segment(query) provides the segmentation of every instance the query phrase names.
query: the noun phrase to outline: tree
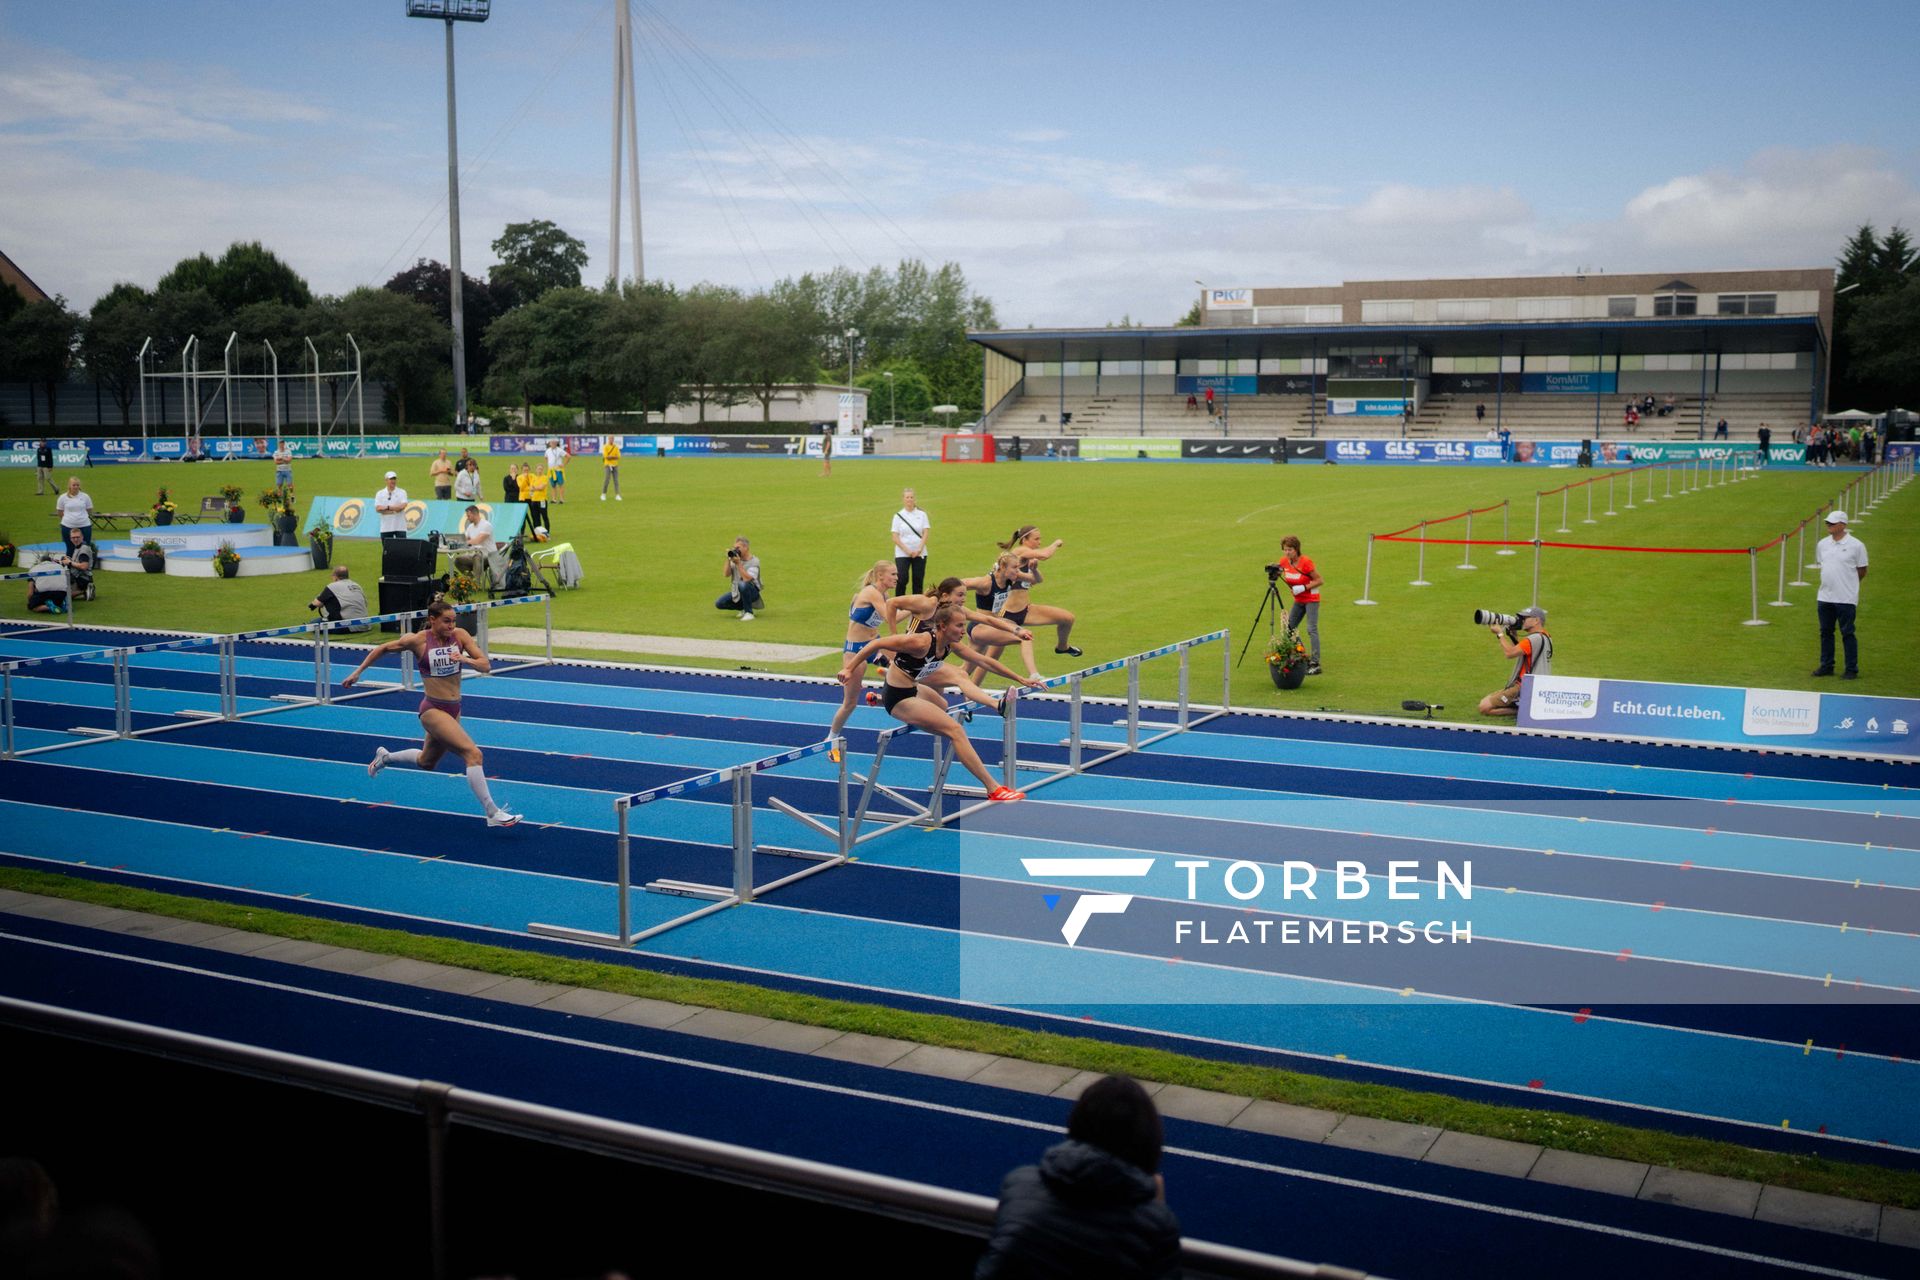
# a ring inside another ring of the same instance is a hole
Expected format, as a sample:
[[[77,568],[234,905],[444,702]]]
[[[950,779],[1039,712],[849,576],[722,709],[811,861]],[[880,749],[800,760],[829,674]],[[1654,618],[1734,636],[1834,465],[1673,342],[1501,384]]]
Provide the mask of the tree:
[[[470,385],[479,386],[485,381],[491,357],[483,342],[485,331],[506,309],[501,296],[490,283],[463,273],[462,312],[466,370]],[[383,287],[422,304],[436,316],[445,318],[451,315],[450,271],[443,263],[420,258],[413,266],[389,279]]]
[[[579,287],[589,258],[583,242],[571,236],[550,221],[538,220],[509,224],[491,246],[500,261],[489,269],[489,281],[502,293],[503,309],[532,303],[554,289]]]
[[[0,279],[0,325],[4,325],[15,313],[26,305],[25,297],[10,283]]]
[[[156,293],[181,292],[203,288],[223,313],[230,316],[249,304],[264,301],[277,301],[304,308],[314,300],[308,282],[257,241],[233,243],[216,262],[203,253],[181,261],[158,282]]]
[[[856,385],[868,391],[869,419],[875,419],[884,414],[897,421],[925,421],[933,404],[945,402],[936,401],[932,384],[924,373],[910,362],[892,362],[887,367],[860,374],[856,379]]]
[[[1895,403],[1920,404],[1914,393],[1920,380],[1920,277],[1909,276],[1901,285],[1860,303],[1846,331],[1854,373],[1862,380],[1887,386]]]
[[[0,331],[0,379],[42,383],[46,394],[49,426],[57,422],[57,395],[72,365],[80,333],[81,319],[67,307],[64,297],[57,296],[51,299],[29,303],[15,312]]]
[[[731,368],[740,348],[732,336],[742,319],[743,300],[736,290],[702,283],[681,296],[670,312],[671,335],[669,341],[676,351],[686,380],[680,394],[697,405],[697,421],[704,424],[708,406],[729,407],[744,398]]]
[[[626,298],[601,291],[575,287],[550,290],[533,303],[507,312],[489,329],[486,339],[493,358],[491,399],[522,401],[530,417],[534,397],[553,397],[583,406],[590,424],[595,401],[604,403],[620,391],[623,378],[646,353],[645,348],[658,345],[658,324],[649,333],[627,333],[615,319]],[[630,337],[641,350],[637,355],[623,349]]]
[[[804,302],[791,295],[763,294],[744,299],[727,336],[723,359],[730,379],[761,403],[764,421],[771,421],[771,404],[780,386],[814,379],[816,342],[813,317]]]
[[[1864,224],[1845,242],[1837,263],[1830,401],[1852,407],[1920,403],[1920,366],[1913,362],[1913,344],[1901,336],[1897,326],[1910,303],[1909,290],[1920,272],[1910,234],[1897,224],[1882,238],[1870,224]]]
[[[395,401],[397,422],[403,430],[406,425],[409,393],[417,399],[435,390],[434,375],[449,364],[450,328],[423,305],[386,289],[361,287],[340,300],[339,320],[361,348],[364,375],[386,379]]]
[[[1175,327],[1197,327],[1201,324],[1202,316],[1201,304],[1197,299],[1184,315],[1175,322]]]
[[[136,365],[140,351],[152,332],[153,296],[137,285],[124,283],[115,286],[95,302],[85,323],[80,346],[81,359],[93,381],[107,389],[121,411],[123,427],[131,428],[131,403],[139,388],[139,371]]]
[[[613,301],[597,334],[599,352],[621,393],[642,411],[660,411],[684,398],[688,364],[674,317],[683,300],[671,286],[656,282],[627,282],[616,295],[600,295]]]

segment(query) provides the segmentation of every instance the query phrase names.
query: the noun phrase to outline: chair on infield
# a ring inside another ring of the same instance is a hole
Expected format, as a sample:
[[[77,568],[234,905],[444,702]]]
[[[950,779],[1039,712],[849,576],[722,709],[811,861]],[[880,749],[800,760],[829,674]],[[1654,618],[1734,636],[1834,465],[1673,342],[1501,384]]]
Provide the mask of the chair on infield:
[[[583,577],[583,570],[571,543],[556,543],[542,546],[530,554],[530,562],[535,579],[547,590],[579,588]]]
[[[197,514],[189,514],[184,511],[176,512],[176,520],[188,523],[198,523],[204,519],[211,519],[217,522],[224,522],[227,518],[227,501],[222,495],[203,497]]]

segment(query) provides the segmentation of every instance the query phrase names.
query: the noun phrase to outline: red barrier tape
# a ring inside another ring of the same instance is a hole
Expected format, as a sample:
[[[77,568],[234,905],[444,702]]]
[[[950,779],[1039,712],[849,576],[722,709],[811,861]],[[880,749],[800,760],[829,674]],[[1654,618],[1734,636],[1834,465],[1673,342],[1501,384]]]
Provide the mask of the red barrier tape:
[[[1547,548],[1666,554],[1749,554],[1751,548],[1696,548],[1623,546],[1599,544],[1583,544],[1542,541],[1538,545]],[[1383,536],[1376,540],[1414,544],[1500,546],[1522,547],[1536,545],[1530,540],[1426,539]]]

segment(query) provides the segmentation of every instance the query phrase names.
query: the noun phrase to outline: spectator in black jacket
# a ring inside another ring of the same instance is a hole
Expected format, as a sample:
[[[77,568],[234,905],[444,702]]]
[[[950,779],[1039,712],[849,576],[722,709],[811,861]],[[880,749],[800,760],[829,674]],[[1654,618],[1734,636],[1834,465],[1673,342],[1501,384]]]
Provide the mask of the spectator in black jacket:
[[[1173,1277],[1180,1271],[1180,1227],[1164,1200],[1164,1184],[1157,1172],[1162,1150],[1162,1126],[1156,1109],[1141,1085],[1126,1077],[1110,1076],[1093,1083],[1082,1095],[1069,1117],[1068,1140],[1046,1150],[1039,1165],[1016,1168],[1003,1181],[994,1231],[975,1273],[976,1279],[1006,1277],[1087,1278]]]

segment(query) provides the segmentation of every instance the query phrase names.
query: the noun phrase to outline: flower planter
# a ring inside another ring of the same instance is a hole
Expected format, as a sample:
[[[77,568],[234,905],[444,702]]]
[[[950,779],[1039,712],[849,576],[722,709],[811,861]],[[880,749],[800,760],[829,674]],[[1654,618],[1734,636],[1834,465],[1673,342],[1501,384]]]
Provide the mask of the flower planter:
[[[227,522],[237,524],[242,522],[245,514],[244,507],[237,504],[233,504],[228,507],[227,514]]]
[[[11,545],[0,546],[0,568],[12,567],[16,561],[16,548]]]
[[[164,553],[156,552],[141,552],[139,558],[146,573],[153,574],[165,573],[165,558]]]
[[[239,561],[225,562],[216,560],[215,567],[217,573],[221,578],[230,579],[237,577],[239,566]]]
[[[174,521],[174,511],[155,510],[153,523],[157,526],[170,526]]]
[[[1282,690],[1291,690],[1301,688],[1307,675],[1308,665],[1306,661],[1302,660],[1289,664],[1269,663],[1268,668],[1275,687]]]
[[[330,544],[311,538],[309,542],[313,565],[316,570],[324,570],[330,567]]]

